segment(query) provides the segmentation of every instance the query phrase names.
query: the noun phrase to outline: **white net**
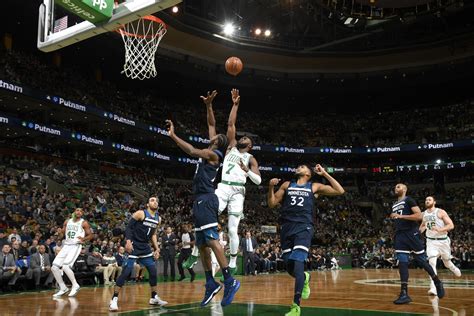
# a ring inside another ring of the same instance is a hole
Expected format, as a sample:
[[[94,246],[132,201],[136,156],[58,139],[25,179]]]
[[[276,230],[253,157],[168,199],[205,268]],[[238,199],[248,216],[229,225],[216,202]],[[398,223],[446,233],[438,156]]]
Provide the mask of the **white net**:
[[[155,54],[161,40],[166,33],[166,25],[159,19],[153,16],[145,16],[137,20],[124,26],[118,30],[121,35],[125,45],[125,59],[124,68],[122,72],[128,77],[132,79],[138,79],[142,80],[157,76],[157,71],[155,65]]]

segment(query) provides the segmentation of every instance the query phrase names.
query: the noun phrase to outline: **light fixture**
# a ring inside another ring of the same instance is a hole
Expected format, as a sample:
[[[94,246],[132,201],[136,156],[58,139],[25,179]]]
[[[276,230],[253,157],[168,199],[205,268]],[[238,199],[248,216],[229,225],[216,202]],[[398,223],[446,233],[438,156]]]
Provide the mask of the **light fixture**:
[[[436,164],[440,164],[442,162],[441,159],[437,159],[436,162]]]
[[[177,12],[178,14],[179,8],[177,6],[173,6],[172,11],[172,12],[176,14]]]
[[[229,36],[233,34],[235,30],[235,28],[233,24],[231,23],[226,23],[224,27],[224,34]]]
[[[262,32],[260,28],[257,28],[255,31],[255,33],[257,36],[261,34]]]
[[[271,31],[267,29],[264,34],[266,37],[270,36],[271,35]]]

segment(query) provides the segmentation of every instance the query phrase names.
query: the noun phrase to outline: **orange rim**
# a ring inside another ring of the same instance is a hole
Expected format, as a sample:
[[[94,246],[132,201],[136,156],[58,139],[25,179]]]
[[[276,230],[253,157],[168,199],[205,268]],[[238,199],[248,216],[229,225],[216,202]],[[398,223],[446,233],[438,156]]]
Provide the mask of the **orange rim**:
[[[163,30],[167,31],[167,27],[165,23],[159,18],[155,16],[151,15],[147,15],[140,18],[143,19],[148,20],[162,25],[162,29],[153,36],[147,35],[136,34],[125,31],[125,26],[123,25],[119,27],[116,31],[117,32],[124,35],[133,37],[142,38],[154,38],[159,36],[163,34]]]

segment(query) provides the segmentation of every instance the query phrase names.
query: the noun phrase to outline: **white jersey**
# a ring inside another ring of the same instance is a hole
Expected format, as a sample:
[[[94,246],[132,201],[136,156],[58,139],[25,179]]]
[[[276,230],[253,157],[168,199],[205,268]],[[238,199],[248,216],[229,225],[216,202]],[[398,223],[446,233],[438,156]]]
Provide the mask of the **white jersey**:
[[[79,237],[83,237],[85,236],[85,232],[82,226],[84,219],[79,219],[81,220],[75,221],[71,218],[72,219],[69,219],[66,225],[66,231],[65,236],[66,238],[64,242],[65,245],[72,245],[79,244]]]
[[[429,238],[443,238],[447,237],[447,232],[437,232],[432,230],[433,227],[444,228],[445,224],[442,219],[438,218],[439,209],[435,207],[434,211],[428,212],[430,211],[426,210],[423,213],[423,221],[426,225],[426,236]]]
[[[245,166],[249,167],[249,163],[252,155],[248,153],[242,153],[234,146],[226,155],[224,159],[222,173],[222,179],[221,183],[224,183],[230,185],[245,185],[247,179],[247,175],[240,167],[239,162],[242,161]]]

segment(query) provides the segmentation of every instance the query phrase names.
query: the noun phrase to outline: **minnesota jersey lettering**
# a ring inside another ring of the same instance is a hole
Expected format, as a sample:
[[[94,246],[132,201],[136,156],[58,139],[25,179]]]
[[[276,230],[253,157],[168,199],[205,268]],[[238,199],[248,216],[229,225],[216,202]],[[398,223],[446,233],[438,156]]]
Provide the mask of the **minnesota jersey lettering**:
[[[392,209],[392,213],[396,213],[400,215],[412,215],[413,213],[411,208],[417,206],[415,200],[407,196],[403,199],[393,204]],[[401,219],[395,219],[395,231],[410,230],[418,230],[418,222]]]
[[[300,186],[295,182],[291,182],[287,190],[286,190],[280,216],[280,222],[293,222],[311,224],[313,223],[314,197],[312,190],[312,184],[313,183],[309,182],[304,185]]]

